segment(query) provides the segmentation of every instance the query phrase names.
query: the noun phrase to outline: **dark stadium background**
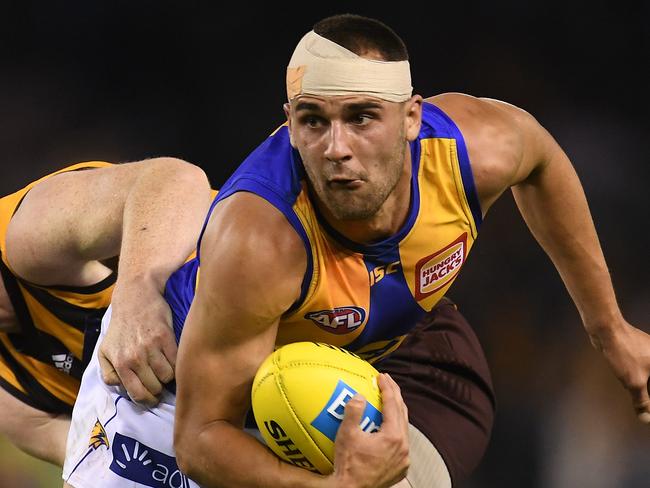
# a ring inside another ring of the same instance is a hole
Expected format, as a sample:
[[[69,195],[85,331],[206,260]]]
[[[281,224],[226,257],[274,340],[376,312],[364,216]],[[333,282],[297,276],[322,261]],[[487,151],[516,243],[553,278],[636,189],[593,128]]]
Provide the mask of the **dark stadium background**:
[[[243,158],[283,120],[284,85],[283,72],[294,45],[316,20],[333,13],[352,12],[377,17],[392,26],[409,45],[415,90],[426,96],[449,90],[508,101],[531,112],[553,134],[571,158],[583,182],[626,318],[648,330],[650,323],[650,292],[648,259],[650,206],[649,113],[650,7],[648,2],[457,2],[395,3],[379,8],[378,3],[264,3],[261,7],[245,1],[217,7],[215,2],[114,1],[110,2],[4,2],[0,3],[0,193],[5,194],[46,173],[73,162],[92,159],[127,161],[159,155],[177,156],[201,165],[218,188]],[[486,348],[500,405],[488,455],[466,488],[648,487],[650,483],[650,429],[636,422],[627,395],[588,344],[578,316],[553,267],[528,233],[508,193],[491,209],[471,258],[450,294],[473,325]],[[58,486],[56,471],[27,461],[5,446],[0,453],[0,486]]]

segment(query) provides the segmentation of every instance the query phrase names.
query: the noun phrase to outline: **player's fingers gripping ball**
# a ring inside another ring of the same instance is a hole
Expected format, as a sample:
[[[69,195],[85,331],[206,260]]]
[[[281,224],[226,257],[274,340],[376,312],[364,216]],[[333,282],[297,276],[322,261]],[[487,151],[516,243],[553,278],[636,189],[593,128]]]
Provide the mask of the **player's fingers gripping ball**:
[[[344,415],[345,404],[357,393],[364,396],[367,402],[360,426],[366,432],[375,432],[381,424],[381,394],[377,383],[378,371],[367,362],[354,354],[330,345],[312,342],[299,342],[280,347],[263,362],[255,376],[252,391],[252,407],[257,425],[266,443],[280,458],[294,465],[324,474],[332,473],[333,467],[335,437]]]

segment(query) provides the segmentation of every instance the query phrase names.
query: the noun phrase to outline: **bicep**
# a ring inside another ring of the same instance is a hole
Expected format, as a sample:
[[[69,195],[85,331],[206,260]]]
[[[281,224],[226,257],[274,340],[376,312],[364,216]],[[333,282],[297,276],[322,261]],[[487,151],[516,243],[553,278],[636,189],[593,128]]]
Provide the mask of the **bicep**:
[[[62,274],[66,268],[78,269],[89,261],[89,249],[114,247],[110,243],[120,241],[121,222],[119,209],[123,207],[131,180],[135,175],[137,169],[126,165],[117,165],[106,168],[92,169],[59,174],[40,183],[29,191],[14,215],[7,229],[7,255],[14,270],[21,276],[31,281],[40,282],[42,277]]]
[[[535,117],[525,110],[505,102],[489,99],[481,99],[487,104],[493,108],[502,122],[501,131],[508,135],[502,142],[507,151],[504,159],[511,162],[503,165],[506,170],[503,175],[505,188],[511,187],[534,180],[538,174],[544,171],[548,165],[553,164],[561,159],[568,161],[567,157],[553,137],[540,123]]]
[[[177,428],[198,431],[212,422],[223,420],[238,426],[249,406],[252,380],[260,364],[273,349],[280,317],[298,298],[306,263],[306,254],[300,239],[283,216],[257,197],[249,194],[237,194],[216,207],[214,213],[220,215],[216,222],[211,221],[205,234],[201,249],[201,272],[196,295],[187,318],[180,343],[177,367]]]
[[[531,114],[522,109],[508,103],[492,99],[464,97],[456,97],[455,104],[450,106],[451,110],[455,112],[457,121],[465,138],[478,195],[484,212],[508,189],[524,183],[531,182],[561,150],[552,137]]]
[[[153,182],[166,178],[177,178],[189,164],[172,158],[157,158],[149,160],[115,165],[103,168],[74,171],[58,174],[38,184],[29,191],[14,215],[7,229],[7,258],[16,273],[27,280],[42,284],[55,284],[83,285],[93,283],[99,273],[105,273],[107,269],[98,262],[115,256],[119,253],[122,236],[125,204],[135,186],[144,178]],[[152,194],[152,199],[161,197]]]

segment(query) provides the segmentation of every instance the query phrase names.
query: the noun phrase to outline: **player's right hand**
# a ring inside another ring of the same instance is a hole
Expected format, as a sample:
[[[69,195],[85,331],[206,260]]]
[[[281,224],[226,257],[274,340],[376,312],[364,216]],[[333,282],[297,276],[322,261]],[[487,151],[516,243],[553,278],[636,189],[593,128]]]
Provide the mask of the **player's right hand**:
[[[605,337],[600,336],[591,338],[593,344],[604,356],[614,373],[631,395],[634,408],[640,421],[650,425],[650,335],[626,322],[616,331],[618,332],[609,334]]]
[[[360,426],[366,402],[360,395],[356,395],[346,404],[344,418],[337,433],[335,444],[334,472],[330,477],[333,486],[351,488],[373,488],[390,487],[405,477],[409,466],[408,410],[402,398],[399,386],[388,374],[380,374],[378,379],[382,397],[383,409],[382,407],[383,421],[379,431],[374,433],[365,433]]]
[[[98,356],[103,380],[110,385],[123,385],[132,401],[155,407],[159,400],[158,396],[163,390],[165,384],[174,379],[177,348],[171,324],[171,312],[169,306],[155,286],[144,283],[134,284],[118,289],[119,282],[113,294],[111,320],[106,334],[100,346]]]

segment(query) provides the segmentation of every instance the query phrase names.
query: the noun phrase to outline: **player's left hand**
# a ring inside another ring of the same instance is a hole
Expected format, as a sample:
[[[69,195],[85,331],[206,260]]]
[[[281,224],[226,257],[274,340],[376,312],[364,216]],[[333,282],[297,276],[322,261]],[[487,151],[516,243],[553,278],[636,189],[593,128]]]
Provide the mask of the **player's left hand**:
[[[634,407],[640,421],[650,425],[650,335],[625,322],[616,332],[591,338],[593,345],[602,352],[614,373],[631,395]]]
[[[409,458],[408,409],[401,395],[400,387],[388,374],[379,374],[378,381],[382,396],[382,404],[383,422],[378,432],[372,433],[363,432],[359,426],[361,422],[366,403],[365,399],[356,394],[346,405],[344,417],[335,439],[335,451],[334,472],[326,479],[328,486],[364,488],[390,487],[405,477],[410,463]]]
[[[110,385],[123,385],[132,400],[152,407],[158,403],[158,395],[162,392],[164,384],[173,380],[174,376],[177,347],[171,323],[171,310],[156,286],[141,283],[119,288],[119,280],[112,297],[112,317],[105,337],[99,348],[99,359],[103,380]]]

